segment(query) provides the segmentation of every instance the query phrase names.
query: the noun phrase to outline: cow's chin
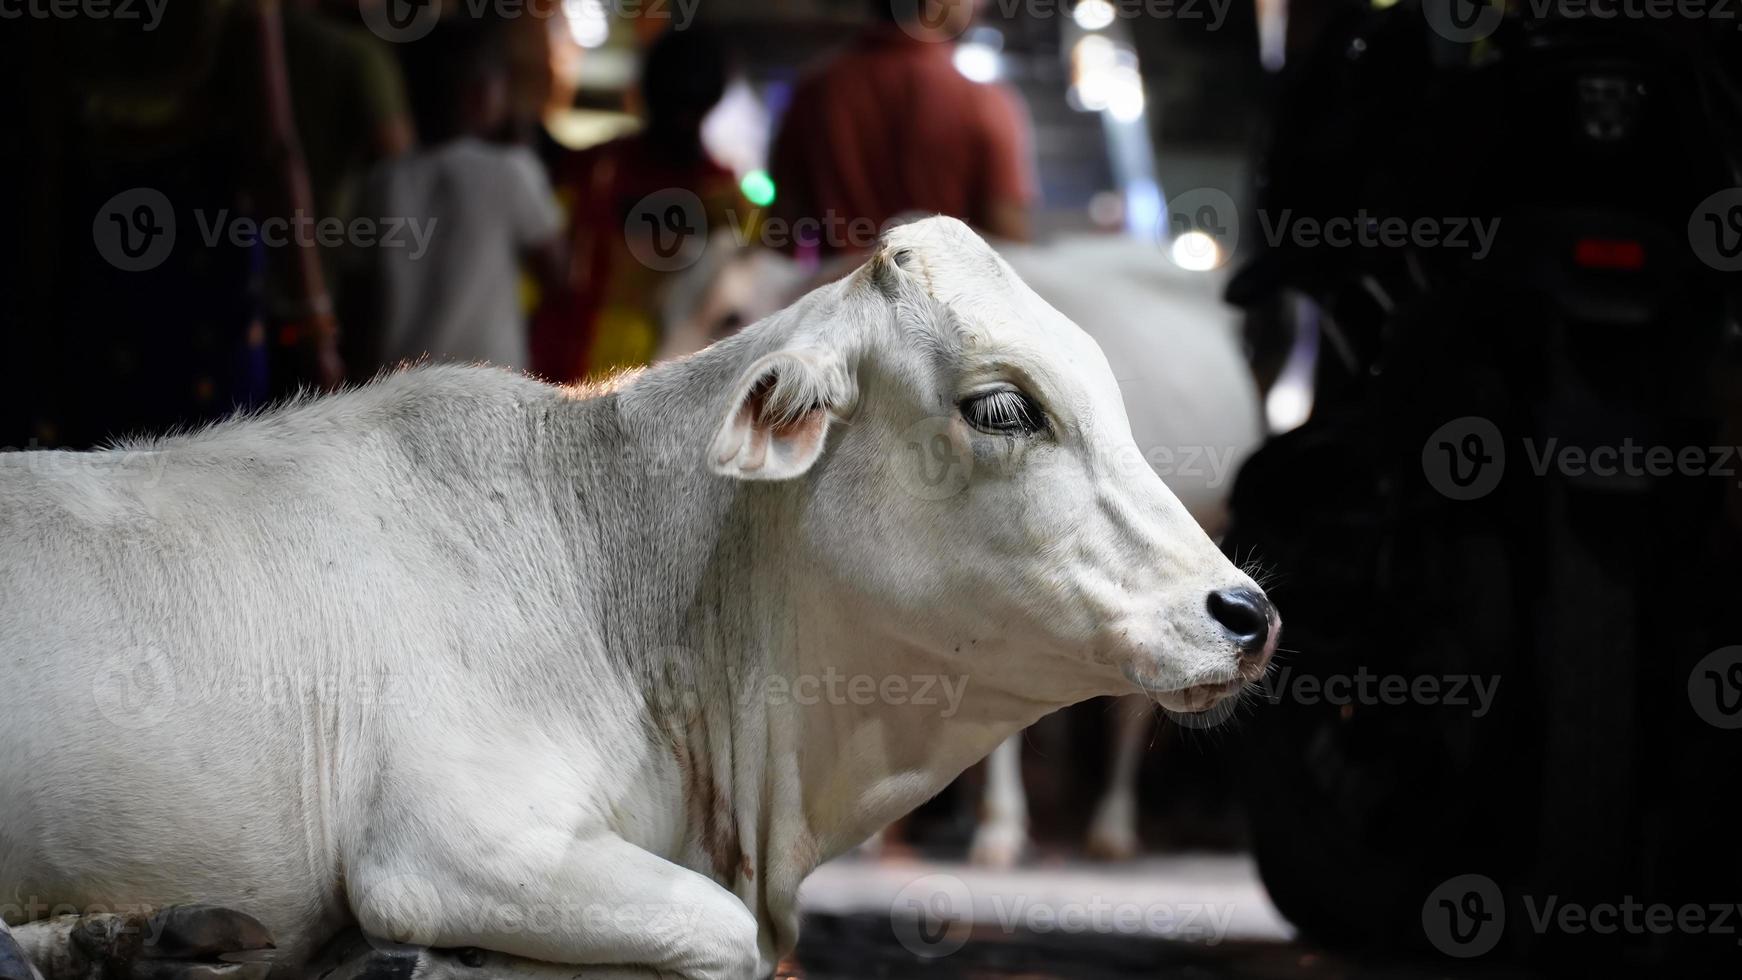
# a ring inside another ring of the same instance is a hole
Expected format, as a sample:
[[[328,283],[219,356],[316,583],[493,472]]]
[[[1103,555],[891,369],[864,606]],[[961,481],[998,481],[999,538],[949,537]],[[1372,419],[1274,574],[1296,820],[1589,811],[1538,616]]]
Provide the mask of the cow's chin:
[[[1169,711],[1184,714],[1195,714],[1208,711],[1239,692],[1246,682],[1237,678],[1224,682],[1200,684],[1172,691],[1153,693],[1154,701]]]
[[[1121,665],[1121,673],[1137,690],[1146,694],[1167,711],[1178,714],[1199,714],[1210,710],[1238,694],[1248,681],[1237,669],[1230,678],[1227,673],[1204,671],[1211,676],[1221,678],[1177,687],[1128,661]]]

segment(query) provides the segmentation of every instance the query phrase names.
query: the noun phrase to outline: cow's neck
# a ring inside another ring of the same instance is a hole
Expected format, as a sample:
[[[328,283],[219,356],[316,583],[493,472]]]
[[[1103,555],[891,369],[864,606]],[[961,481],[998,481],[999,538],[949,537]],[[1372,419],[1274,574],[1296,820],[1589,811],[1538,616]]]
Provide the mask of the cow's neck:
[[[779,952],[796,939],[798,884],[820,863],[851,848],[934,795],[1005,739],[1062,705],[1103,692],[1082,689],[1075,665],[1020,657],[1010,639],[995,636],[919,637],[908,635],[898,617],[844,600],[845,590],[824,569],[808,566],[790,535],[799,522],[787,495],[762,485],[749,491],[771,510],[730,508],[714,553],[726,557],[700,581],[682,630],[681,657],[694,653],[712,674],[709,681],[691,680],[675,704],[699,689],[700,718],[686,721],[691,750],[683,760],[692,785],[729,800],[741,863],[734,866],[719,849],[720,822],[701,820],[705,866],[760,910],[774,930]]]
[[[1085,684],[1080,664],[1024,650],[1023,638],[978,632],[951,636],[917,635],[901,617],[812,595],[817,642],[803,644],[798,651],[800,675],[834,677],[838,682],[832,695],[802,706],[803,736],[799,758],[808,812],[827,855],[841,851],[932,797],[969,766],[988,755],[1003,740],[1059,707],[1105,692]],[[806,584],[818,592],[832,586],[818,575]]]
[[[775,484],[728,481],[703,470],[704,447],[718,421],[702,406],[644,398],[629,402],[630,430],[653,434],[631,439],[630,457],[652,462],[620,518],[601,522],[601,534],[621,536],[612,550],[624,558],[613,572],[616,644],[654,653],[647,682],[666,691],[654,700],[735,712],[729,727],[716,721],[708,738],[716,755],[729,737],[738,747],[712,767],[744,756],[743,739],[765,737],[745,730],[763,715],[769,743],[748,753],[756,765],[769,761],[769,777],[794,783],[760,795],[799,809],[821,858],[837,854],[934,795],[1006,737],[1065,704],[1092,695],[1070,661],[1022,655],[1014,638],[991,635],[934,636],[915,632],[899,615],[852,601],[852,588],[809,559],[801,539],[803,480]],[[715,772],[716,782],[738,784],[751,773]],[[657,442],[673,431],[691,435],[672,444]]]
[[[798,882],[814,868],[925,801],[1009,736],[1056,708],[1099,692],[1082,687],[1069,661],[1022,656],[1015,638],[986,635],[947,637],[917,635],[897,616],[850,601],[851,591],[808,562],[799,539],[803,484],[747,484],[721,479],[703,470],[704,448],[722,407],[662,396],[656,383],[609,407],[599,404],[592,425],[618,430],[622,452],[596,465],[598,493],[581,546],[616,556],[602,576],[603,644],[643,679],[685,773],[691,816],[692,830],[706,854],[696,861],[739,892],[753,891],[779,932],[791,921]],[[718,374],[699,389],[716,390],[731,373],[707,362],[718,348],[668,370]]]

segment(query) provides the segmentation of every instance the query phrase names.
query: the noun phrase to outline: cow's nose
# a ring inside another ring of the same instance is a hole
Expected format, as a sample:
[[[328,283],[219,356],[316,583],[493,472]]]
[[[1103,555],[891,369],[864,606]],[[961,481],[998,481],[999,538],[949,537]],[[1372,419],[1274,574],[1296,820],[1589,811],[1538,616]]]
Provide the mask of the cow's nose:
[[[1272,615],[1271,603],[1262,595],[1248,587],[1211,592],[1207,601],[1208,610],[1214,619],[1221,625],[1243,654],[1257,654],[1265,648],[1270,638]]]

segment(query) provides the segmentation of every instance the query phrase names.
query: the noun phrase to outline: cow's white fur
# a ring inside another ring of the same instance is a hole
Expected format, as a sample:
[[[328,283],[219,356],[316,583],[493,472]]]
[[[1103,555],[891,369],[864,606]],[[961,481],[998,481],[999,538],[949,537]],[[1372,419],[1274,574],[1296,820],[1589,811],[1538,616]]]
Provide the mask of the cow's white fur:
[[[1262,439],[1258,392],[1240,350],[1233,312],[1218,299],[1226,282],[1219,276],[1174,269],[1152,247],[1115,234],[1063,235],[1041,244],[1001,243],[998,252],[1042,299],[1089,332],[1115,367],[1135,442],[1194,519],[1213,535],[1223,526],[1235,469]],[[666,306],[664,357],[700,349],[721,324],[757,320],[801,295],[806,278],[796,261],[765,249],[744,248],[723,232],[710,241],[703,259],[680,277]],[[1137,763],[1153,732],[1154,703],[1139,694],[1120,706],[1109,759],[1109,778],[1089,824],[1086,848],[1097,857],[1116,859],[1135,855],[1140,847],[1137,825]],[[1028,848],[1028,822],[1019,735],[1005,741],[990,757],[969,858],[974,864],[1011,867]],[[838,262],[817,277],[824,280],[850,271]]]
[[[1235,649],[1204,610],[1209,590],[1249,586],[1136,454],[1112,371],[1092,341],[1036,297],[965,227],[942,218],[893,230],[866,267],[715,347],[587,394],[483,368],[408,370],[358,390],[185,435],[99,454],[25,453],[0,461],[0,898],[15,923],[25,902],[83,907],[204,901],[250,911],[279,937],[285,970],[350,920],[386,939],[489,949],[494,975],[543,976],[535,963],[632,964],[699,979],[766,974],[795,941],[797,885],[811,869],[926,798],[1010,734],[1055,708],[1096,695],[1145,689],[1175,707],[1202,707],[1210,687],[1241,676]],[[782,371],[842,371],[795,384],[827,404],[795,403],[806,421],[766,432],[794,468],[787,480],[751,481],[714,451],[734,423],[752,365],[773,355]],[[1052,432],[1022,441],[971,433],[955,407],[968,390],[1014,380],[1047,407]],[[772,693],[826,675],[968,679],[958,711],[890,696],[804,699]],[[972,450],[973,478],[952,496],[910,492],[915,428]],[[820,433],[826,443],[804,466],[801,439]]]

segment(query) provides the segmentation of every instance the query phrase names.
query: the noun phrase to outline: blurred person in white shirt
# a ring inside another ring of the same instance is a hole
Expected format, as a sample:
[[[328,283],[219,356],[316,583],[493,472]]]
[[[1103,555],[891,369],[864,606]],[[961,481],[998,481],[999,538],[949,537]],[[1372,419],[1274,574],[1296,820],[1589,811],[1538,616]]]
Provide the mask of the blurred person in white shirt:
[[[520,290],[522,262],[541,275],[556,267],[561,213],[544,170],[529,148],[492,141],[508,117],[508,74],[498,26],[462,17],[447,19],[405,52],[408,85],[421,143],[416,150],[379,165],[371,176],[359,217],[375,223],[375,242],[350,242],[372,267],[378,328],[360,359],[381,367],[426,356],[434,359],[485,362],[524,371],[529,361],[526,318]]]

